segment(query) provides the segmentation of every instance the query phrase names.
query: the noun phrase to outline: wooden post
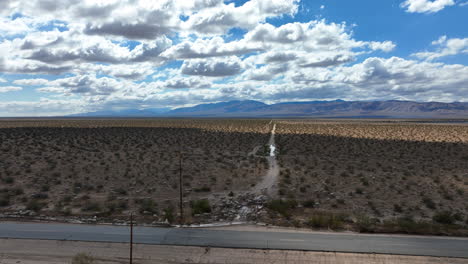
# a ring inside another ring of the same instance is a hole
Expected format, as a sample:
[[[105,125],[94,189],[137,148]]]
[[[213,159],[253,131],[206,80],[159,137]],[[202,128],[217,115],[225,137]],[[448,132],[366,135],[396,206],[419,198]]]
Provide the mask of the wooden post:
[[[182,152],[180,149],[179,156],[179,201],[180,219],[180,225],[182,226],[184,222],[183,205],[183,188],[182,183],[183,185],[182,174]]]
[[[130,218],[130,264],[134,263],[133,262],[133,213],[131,213]]]

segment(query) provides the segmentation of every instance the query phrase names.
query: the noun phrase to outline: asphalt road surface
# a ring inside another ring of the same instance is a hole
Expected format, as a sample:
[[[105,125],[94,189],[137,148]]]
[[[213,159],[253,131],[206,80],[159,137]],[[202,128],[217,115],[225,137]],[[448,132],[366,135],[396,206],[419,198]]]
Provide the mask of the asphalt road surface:
[[[371,253],[447,257],[455,257],[468,258],[468,238],[411,236],[397,235],[378,235],[334,233],[304,233],[241,231],[235,231],[200,229],[134,227],[134,243],[164,245],[199,246],[236,248],[263,249],[294,250]],[[76,241],[112,242],[129,242],[129,227],[123,226],[83,225],[32,223],[0,222],[0,238],[33,239],[67,240]]]

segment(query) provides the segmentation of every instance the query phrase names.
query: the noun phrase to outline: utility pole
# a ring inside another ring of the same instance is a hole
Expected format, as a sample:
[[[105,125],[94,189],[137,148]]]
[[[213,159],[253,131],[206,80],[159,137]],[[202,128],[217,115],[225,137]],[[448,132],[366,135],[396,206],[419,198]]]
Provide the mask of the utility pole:
[[[133,213],[131,213],[130,218],[130,260],[129,258],[130,262],[128,263],[132,264],[133,262]]]
[[[182,151],[180,148],[179,155],[179,201],[180,219],[180,225],[182,226],[184,222],[183,205],[183,188],[182,183],[183,185],[182,174]]]

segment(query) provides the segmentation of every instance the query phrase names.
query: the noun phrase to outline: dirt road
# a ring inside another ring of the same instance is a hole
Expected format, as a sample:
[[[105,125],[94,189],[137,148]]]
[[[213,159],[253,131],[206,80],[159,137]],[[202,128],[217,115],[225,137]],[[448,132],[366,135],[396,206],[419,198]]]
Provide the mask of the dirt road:
[[[276,150],[275,140],[275,136],[276,124],[273,124],[272,130],[268,144],[270,147],[270,154],[267,158],[269,166],[269,168],[266,175],[259,184],[256,185],[253,190],[255,193],[262,194],[272,197],[276,196],[277,192],[277,185],[279,174],[279,168],[277,163],[275,150]]]

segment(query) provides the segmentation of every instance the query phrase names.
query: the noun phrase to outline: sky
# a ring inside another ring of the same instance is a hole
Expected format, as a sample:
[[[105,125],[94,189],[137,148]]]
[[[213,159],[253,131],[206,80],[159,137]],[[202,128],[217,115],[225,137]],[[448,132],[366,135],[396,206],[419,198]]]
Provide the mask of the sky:
[[[160,108],[175,108],[199,104],[235,100],[257,100],[267,103],[292,101],[333,100],[409,100],[413,101],[468,102],[468,0],[223,0],[121,0],[0,0],[0,116],[50,116],[109,110]]]

